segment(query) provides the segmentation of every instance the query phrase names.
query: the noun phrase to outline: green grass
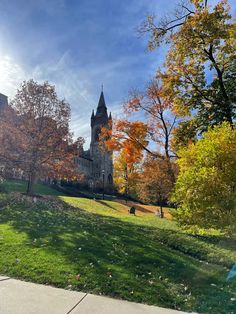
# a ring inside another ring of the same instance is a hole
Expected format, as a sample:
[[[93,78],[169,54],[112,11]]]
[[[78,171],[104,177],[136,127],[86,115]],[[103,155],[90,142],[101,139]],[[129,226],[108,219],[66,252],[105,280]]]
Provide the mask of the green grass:
[[[1,184],[0,183],[0,188],[4,189],[7,192],[16,192],[25,193],[27,189],[27,183],[26,181],[18,180],[8,180]],[[40,184],[35,184],[34,188],[34,192],[35,194],[50,195],[59,196],[64,194],[46,185]]]
[[[0,195],[0,273],[35,282],[49,284],[64,288],[111,296],[128,300],[201,313],[235,313],[236,305],[236,280],[225,281],[229,270],[236,260],[236,244],[235,239],[230,239],[222,235],[211,232],[202,236],[198,236],[182,232],[173,221],[163,220],[151,215],[133,216],[127,214],[127,207],[114,201],[96,201],[87,199],[62,196],[40,198],[35,204],[31,199],[19,194],[1,194]],[[80,281],[75,277],[80,273]],[[12,188],[9,184],[8,191]]]

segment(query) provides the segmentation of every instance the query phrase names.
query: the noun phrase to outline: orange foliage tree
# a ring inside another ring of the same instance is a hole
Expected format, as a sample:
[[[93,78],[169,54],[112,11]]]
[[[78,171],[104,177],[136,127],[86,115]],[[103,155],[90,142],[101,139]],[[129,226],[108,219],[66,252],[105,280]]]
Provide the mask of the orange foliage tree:
[[[118,182],[124,182],[126,185],[126,195],[128,192],[128,181],[135,183],[130,179],[135,177],[137,186],[148,181],[145,177],[150,169],[152,172],[152,165],[159,166],[161,161],[163,169],[161,173],[161,182],[165,176],[167,183],[159,182],[164,186],[168,185],[171,181],[173,186],[175,179],[175,170],[173,165],[172,158],[176,156],[172,149],[172,138],[177,120],[176,116],[171,111],[173,105],[162,96],[163,89],[159,81],[155,79],[148,84],[144,92],[132,91],[129,99],[124,105],[124,111],[132,118],[138,113],[144,113],[143,117],[143,121],[130,121],[126,119],[122,119],[115,121],[113,129],[109,128],[103,128],[100,139],[104,142],[106,147],[110,150],[120,152],[117,158],[119,167]],[[145,155],[149,156],[145,164],[144,169],[140,170],[139,164]],[[156,192],[150,196],[146,189],[146,194],[149,195],[149,202],[158,197]],[[161,191],[162,199],[166,199],[167,191],[163,194]],[[123,168],[123,180],[120,174],[121,164]],[[139,196],[143,198],[142,192]],[[158,201],[162,201],[160,197]]]
[[[137,112],[141,112],[145,113],[145,122],[148,128],[147,136],[149,136],[149,140],[157,144],[159,149],[154,151],[147,151],[152,155],[162,159],[164,158],[169,159],[176,156],[171,148],[171,139],[176,122],[177,118],[172,112],[172,104],[169,100],[164,97],[163,93],[163,89],[160,80],[154,78],[147,86],[144,92],[140,92],[135,90],[130,93],[130,99],[125,103],[124,108],[126,113],[131,114]],[[157,151],[161,152],[161,154],[157,152]]]
[[[173,188],[173,182],[171,177],[169,173],[169,168],[168,164],[166,160],[157,159],[153,159],[150,155],[145,161],[143,165],[143,170],[140,174],[137,186],[137,192],[141,200],[145,202],[150,202],[155,204],[159,204],[160,208],[160,217],[163,218],[164,216],[163,209],[163,205],[167,202],[171,192]],[[175,164],[171,165],[174,172],[176,169]]]
[[[128,114],[132,114],[140,112],[145,114],[145,121],[147,128],[147,138],[152,144],[153,149],[148,149],[147,151],[148,155],[152,156],[154,159],[165,160],[168,170],[169,175],[172,179],[172,183],[175,181],[175,177],[174,172],[172,168],[173,162],[172,164],[171,159],[176,157],[176,155],[172,148],[172,144],[175,127],[177,123],[177,119],[176,115],[172,111],[172,103],[167,99],[163,95],[163,89],[161,83],[158,79],[153,79],[147,86],[144,92],[135,91],[131,92],[131,96],[129,100],[125,103],[124,108]]]
[[[4,123],[6,128],[4,132],[1,132],[2,139],[6,145],[2,151],[1,157],[13,164],[14,168],[20,169],[28,179],[27,193],[32,195],[34,182],[39,178],[44,178],[49,177],[55,179],[60,179],[64,178],[71,179],[75,179],[79,175],[74,162],[74,158],[77,153],[79,147],[82,143],[82,138],[73,143],[72,136],[69,130],[70,108],[66,102],[58,98],[54,87],[45,82],[41,84],[31,80],[22,84],[11,104],[10,114],[5,118]]]
[[[129,193],[131,182],[134,178],[134,173],[135,167],[142,159],[144,150],[148,150],[147,146],[148,146],[147,136],[148,128],[146,124],[140,121],[136,121],[120,120],[112,121],[112,126],[104,127],[102,128],[100,136],[100,141],[105,149],[119,153],[116,159],[114,172],[118,174],[119,180],[114,179],[117,183],[117,187],[120,192],[125,192],[126,196]]]

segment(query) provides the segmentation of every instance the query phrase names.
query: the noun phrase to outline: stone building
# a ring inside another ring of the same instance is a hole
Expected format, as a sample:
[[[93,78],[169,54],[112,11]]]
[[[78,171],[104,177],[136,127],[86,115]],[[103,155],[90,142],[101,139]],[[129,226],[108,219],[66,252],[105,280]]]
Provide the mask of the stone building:
[[[0,110],[6,108],[4,107],[8,106],[8,97],[3,94],[0,93]]]
[[[96,111],[96,113],[92,112],[91,121],[91,139],[90,146],[89,150],[82,152],[76,159],[80,172],[84,173],[85,182],[91,189],[100,190],[104,189],[107,193],[108,192],[112,193],[113,189],[113,162],[112,153],[102,150],[99,143],[99,135],[102,127],[107,126],[112,122],[112,118],[111,113],[108,117],[107,109],[104,97],[104,94],[102,90]]]

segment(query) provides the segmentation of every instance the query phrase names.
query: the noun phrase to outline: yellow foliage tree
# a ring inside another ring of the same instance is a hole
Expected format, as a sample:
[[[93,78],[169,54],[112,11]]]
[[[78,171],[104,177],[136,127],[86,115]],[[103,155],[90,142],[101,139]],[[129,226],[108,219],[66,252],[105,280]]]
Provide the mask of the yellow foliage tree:
[[[172,196],[172,201],[178,204],[178,208],[174,214],[178,221],[183,224],[194,224],[203,227],[232,228],[236,228],[236,130],[231,128],[229,123],[224,122],[221,126],[217,126],[205,133],[202,139],[184,149],[179,152],[181,158],[177,161],[180,168],[179,175],[175,186],[175,190]]]
[[[156,49],[163,42],[168,43],[169,49],[167,53],[164,70],[158,71],[157,76],[162,79],[163,91],[163,97],[171,102],[174,110],[178,115],[185,116],[194,116],[195,130],[205,131],[209,125],[214,125],[228,120],[232,127],[236,114],[236,95],[235,91],[236,77],[236,39],[235,35],[236,31],[236,24],[230,13],[230,8],[226,0],[218,1],[217,5],[211,6],[209,1],[197,0],[189,0],[181,3],[176,9],[174,18],[167,17],[157,21],[154,16],[149,16],[141,28],[141,32],[150,32],[149,49]],[[191,137],[193,124],[191,120],[190,126],[186,127],[186,121],[183,126],[186,129],[191,129]]]

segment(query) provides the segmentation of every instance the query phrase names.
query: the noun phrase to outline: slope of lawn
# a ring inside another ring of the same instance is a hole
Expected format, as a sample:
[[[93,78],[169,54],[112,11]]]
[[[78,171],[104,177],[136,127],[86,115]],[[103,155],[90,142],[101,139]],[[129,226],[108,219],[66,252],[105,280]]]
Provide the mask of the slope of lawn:
[[[227,274],[236,260],[236,241],[223,236],[216,232],[198,236],[182,232],[173,221],[163,220],[151,215],[132,216],[127,214],[128,209],[125,205],[112,201],[96,201],[82,198],[46,196],[38,198],[36,203],[30,198],[17,193],[6,194],[0,193],[0,273],[14,277],[40,283],[48,284],[69,289],[78,290],[120,298],[128,300],[201,313],[235,313],[236,305],[236,279],[226,280]]]
[[[0,184],[0,190],[1,188],[3,189],[7,192],[18,192],[25,193],[27,189],[27,181],[17,180],[13,180],[8,179],[10,180],[4,181],[4,183]],[[35,194],[50,195],[59,196],[64,194],[52,188],[47,185],[39,184],[35,184],[34,189]]]

